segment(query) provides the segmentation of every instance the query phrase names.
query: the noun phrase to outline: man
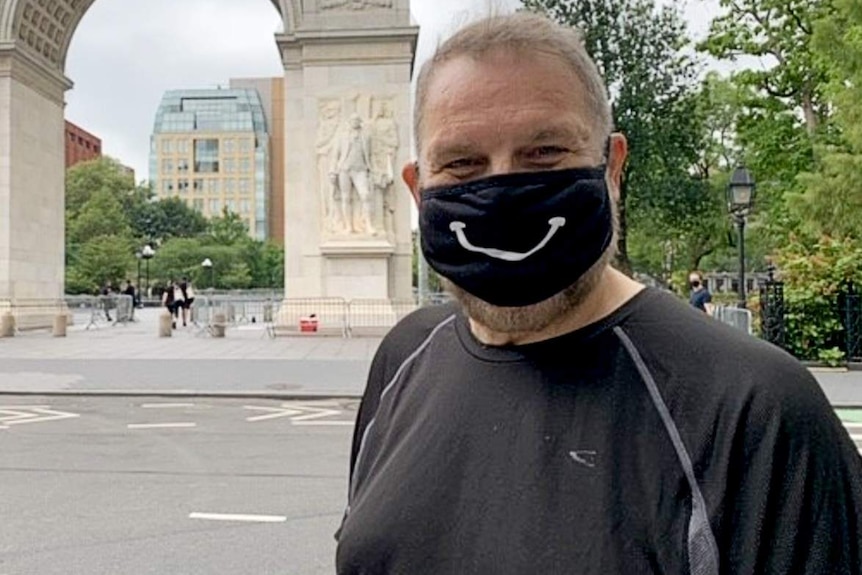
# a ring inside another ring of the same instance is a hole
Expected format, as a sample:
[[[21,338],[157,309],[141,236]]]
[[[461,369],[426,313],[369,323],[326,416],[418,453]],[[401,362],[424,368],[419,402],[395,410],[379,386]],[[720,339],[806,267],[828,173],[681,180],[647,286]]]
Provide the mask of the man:
[[[693,272],[689,274],[690,296],[690,305],[695,308],[709,315],[713,315],[714,309],[712,302],[711,294],[703,281],[701,274],[698,272]]]
[[[355,188],[358,199],[359,217],[364,227],[362,231],[373,234],[374,230],[371,218],[372,202],[369,174],[371,168],[370,143],[363,129],[362,120],[359,115],[354,113],[349,120],[349,131],[342,137],[336,150],[335,165],[331,178],[338,185],[340,218],[346,231],[357,233],[356,219],[352,205],[351,191]]]
[[[699,314],[670,295],[645,288],[610,267],[615,241],[613,212],[627,150],[624,136],[613,133],[605,88],[575,33],[538,16],[521,14],[485,20],[464,29],[442,45],[418,77],[415,132],[418,161],[403,173],[418,203],[424,255],[446,281],[461,305],[425,308],[406,318],[385,337],[373,362],[354,437],[348,504],[338,536],[338,574],[727,574],[859,574],[862,554],[859,519],[862,514],[862,463],[851,440],[810,374],[784,352]]]

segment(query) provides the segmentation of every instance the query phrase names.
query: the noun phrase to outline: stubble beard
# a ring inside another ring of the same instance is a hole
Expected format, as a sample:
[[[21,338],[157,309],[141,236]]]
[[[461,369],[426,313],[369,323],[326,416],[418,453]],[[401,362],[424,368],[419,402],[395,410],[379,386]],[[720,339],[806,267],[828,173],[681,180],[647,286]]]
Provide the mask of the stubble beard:
[[[540,332],[565,318],[575,309],[582,305],[585,301],[596,289],[616,253],[617,234],[614,233],[610,244],[598,261],[571,285],[553,296],[536,304],[518,307],[503,307],[493,305],[473,295],[456,285],[446,278],[441,278],[444,288],[455,297],[468,317],[486,328],[495,332],[515,335]]]

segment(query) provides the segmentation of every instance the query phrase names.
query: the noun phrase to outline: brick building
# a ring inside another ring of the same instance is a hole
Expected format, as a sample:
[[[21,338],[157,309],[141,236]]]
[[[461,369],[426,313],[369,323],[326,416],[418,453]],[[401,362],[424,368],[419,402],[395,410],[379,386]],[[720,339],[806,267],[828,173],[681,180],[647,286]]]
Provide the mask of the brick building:
[[[65,120],[65,164],[67,169],[75,164],[95,159],[101,157],[102,153],[102,144],[99,138],[74,124]]]

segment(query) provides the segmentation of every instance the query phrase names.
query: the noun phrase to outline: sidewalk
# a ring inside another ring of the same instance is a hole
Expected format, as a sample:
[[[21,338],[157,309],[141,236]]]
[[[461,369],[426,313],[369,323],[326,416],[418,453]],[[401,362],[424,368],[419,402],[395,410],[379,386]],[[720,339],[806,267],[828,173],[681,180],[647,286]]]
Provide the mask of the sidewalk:
[[[112,326],[103,322],[87,330],[88,317],[76,317],[65,338],[55,338],[47,331],[23,332],[12,338],[0,338],[0,392],[131,393],[161,393],[293,396],[327,396],[356,397],[362,394],[369,365],[381,338],[347,338],[311,335],[268,338],[262,325],[252,324],[229,328],[224,339],[211,338],[196,326],[178,327],[170,338],[158,338],[158,309],[136,310],[137,322]]]
[[[157,337],[159,309],[136,310],[138,322],[113,326],[103,322],[87,331],[88,317],[79,316],[65,338],[54,338],[47,331],[22,333],[13,338],[0,338],[0,393],[56,393],[263,396],[272,397],[360,397],[363,392],[368,369],[382,338],[346,338],[314,335],[267,338],[262,324],[250,324],[228,329],[225,339],[212,339],[195,326],[179,327],[169,339]],[[832,404],[838,406],[862,406],[862,371],[820,370],[813,369],[813,373]]]

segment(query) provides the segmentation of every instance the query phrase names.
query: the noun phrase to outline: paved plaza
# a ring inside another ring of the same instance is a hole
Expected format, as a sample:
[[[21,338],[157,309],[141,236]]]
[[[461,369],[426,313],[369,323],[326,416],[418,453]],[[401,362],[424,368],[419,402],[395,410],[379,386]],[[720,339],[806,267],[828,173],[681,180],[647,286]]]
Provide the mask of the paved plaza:
[[[65,338],[55,338],[47,331],[21,332],[12,338],[0,338],[0,393],[21,393],[164,394],[258,396],[281,398],[337,397],[356,398],[361,396],[369,366],[381,341],[379,337],[343,337],[312,334],[268,337],[263,323],[248,323],[228,328],[226,338],[212,338],[199,326],[178,327],[170,338],[158,338],[158,308],[136,311],[136,322],[113,325],[101,319],[93,326],[88,315],[77,315]],[[862,406],[862,372],[839,369],[811,369],[830,401],[834,406]]]
[[[237,395],[358,397],[362,393],[369,365],[381,338],[362,337],[350,338],[318,335],[267,337],[263,324],[247,324],[229,328],[224,339],[213,338],[197,326],[178,327],[169,338],[158,338],[158,309],[138,310],[135,322],[114,325],[101,320],[94,327],[87,316],[76,316],[65,338],[55,338],[47,331],[21,332],[12,338],[0,338],[0,392],[189,393],[204,395],[232,394]]]

